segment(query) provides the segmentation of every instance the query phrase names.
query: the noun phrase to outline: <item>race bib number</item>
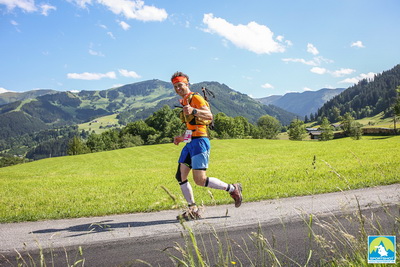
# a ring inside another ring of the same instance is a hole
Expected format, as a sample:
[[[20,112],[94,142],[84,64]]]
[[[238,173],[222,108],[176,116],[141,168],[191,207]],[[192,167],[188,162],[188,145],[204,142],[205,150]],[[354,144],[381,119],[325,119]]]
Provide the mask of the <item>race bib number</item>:
[[[184,141],[182,142],[189,143],[190,143],[192,139],[192,130],[186,130],[185,134],[184,135]]]

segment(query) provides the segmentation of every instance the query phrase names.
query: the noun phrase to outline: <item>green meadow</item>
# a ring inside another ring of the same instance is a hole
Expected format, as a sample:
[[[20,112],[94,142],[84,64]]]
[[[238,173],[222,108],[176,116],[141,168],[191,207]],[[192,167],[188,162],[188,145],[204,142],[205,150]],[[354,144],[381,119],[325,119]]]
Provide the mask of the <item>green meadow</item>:
[[[113,114],[106,116],[100,117],[96,119],[89,122],[83,123],[78,125],[79,129],[79,131],[86,130],[84,131],[88,131],[91,133],[93,131],[98,134],[100,134],[105,131],[110,129],[114,129],[120,127],[117,117],[118,114]]]
[[[140,212],[147,212],[168,209],[178,209],[186,206],[175,177],[178,156],[183,145],[165,144],[161,145],[143,146],[104,152],[47,159],[0,169],[0,222],[11,222],[30,221]],[[400,136],[380,137],[364,137],[360,140],[345,138],[326,142],[312,141],[267,140],[244,139],[240,140],[211,140],[212,148],[208,176],[217,177],[229,183],[240,182],[243,186],[243,195],[246,202],[315,194],[390,184],[400,182],[400,159],[398,155],[400,147]],[[227,192],[196,186],[191,178],[197,204],[211,205],[233,203]]]

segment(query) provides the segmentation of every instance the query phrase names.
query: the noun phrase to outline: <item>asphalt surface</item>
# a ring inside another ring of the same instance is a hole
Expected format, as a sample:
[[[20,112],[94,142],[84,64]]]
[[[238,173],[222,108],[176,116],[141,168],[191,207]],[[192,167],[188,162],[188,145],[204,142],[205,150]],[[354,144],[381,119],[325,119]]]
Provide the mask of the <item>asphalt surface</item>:
[[[160,251],[182,240],[182,225],[175,219],[180,210],[170,210],[152,213],[142,213],[62,220],[0,224],[0,256],[0,265],[5,265],[19,253],[23,255],[27,253],[36,254],[39,248],[44,250],[49,249],[56,251],[69,251],[69,255],[76,254],[79,246],[83,248],[86,259],[85,266],[110,266],[123,265],[128,266],[125,258],[135,259],[139,258],[147,261],[154,265],[166,266],[155,251]],[[296,233],[305,233],[300,228],[307,227],[302,219],[311,214],[321,217],[333,217],[351,213],[360,209],[364,211],[382,211],[382,206],[390,206],[393,211],[398,213],[400,202],[400,184],[317,195],[288,198],[257,202],[243,203],[239,209],[231,205],[211,206],[205,207],[203,219],[196,221],[188,222],[187,225],[199,231],[222,231],[232,233],[255,231],[261,226],[266,227],[270,230],[291,223],[290,233],[286,230],[285,235],[296,239]],[[55,261],[67,258],[62,252],[52,256]]]

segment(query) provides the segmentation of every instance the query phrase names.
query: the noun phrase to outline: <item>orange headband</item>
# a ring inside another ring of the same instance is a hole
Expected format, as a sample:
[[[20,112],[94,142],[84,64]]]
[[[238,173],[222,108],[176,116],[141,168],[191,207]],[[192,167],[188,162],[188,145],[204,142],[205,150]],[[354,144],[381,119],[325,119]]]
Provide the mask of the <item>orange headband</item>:
[[[172,79],[172,84],[173,84],[177,83],[182,82],[187,84],[188,83],[188,79],[186,77],[182,76],[178,76]]]

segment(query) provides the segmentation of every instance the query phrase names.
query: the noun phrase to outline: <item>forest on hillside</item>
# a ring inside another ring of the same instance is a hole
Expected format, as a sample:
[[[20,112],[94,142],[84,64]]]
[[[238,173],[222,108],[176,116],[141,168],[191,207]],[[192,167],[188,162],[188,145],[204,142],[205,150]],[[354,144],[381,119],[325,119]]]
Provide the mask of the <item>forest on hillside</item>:
[[[317,119],[319,120],[323,117],[327,117],[332,122],[338,121],[339,117],[349,112],[355,119],[360,119],[366,117],[374,116],[382,112],[384,113],[385,117],[393,116],[393,105],[395,104],[397,95],[396,89],[400,84],[400,64],[389,70],[376,75],[373,80],[363,79],[357,84],[347,89],[340,94],[330,100],[321,107],[315,115],[311,114],[310,119],[312,120]]]

